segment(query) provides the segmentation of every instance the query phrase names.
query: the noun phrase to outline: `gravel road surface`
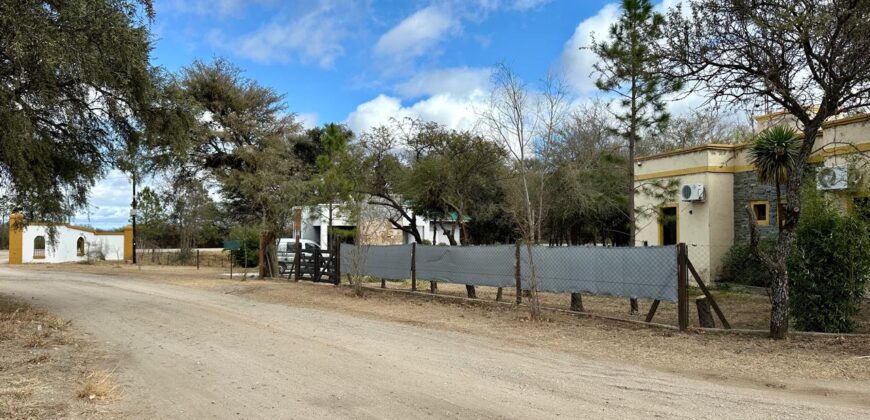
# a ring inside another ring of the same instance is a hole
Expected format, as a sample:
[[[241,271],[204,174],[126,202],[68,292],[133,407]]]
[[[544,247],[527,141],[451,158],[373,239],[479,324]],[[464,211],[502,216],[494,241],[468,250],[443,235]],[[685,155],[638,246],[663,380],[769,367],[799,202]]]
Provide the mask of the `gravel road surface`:
[[[122,409],[130,418],[537,418],[840,418],[870,418],[870,408],[833,399],[793,394],[783,390],[743,387],[687,378],[635,365],[603,362],[461,333],[427,329],[410,324],[358,318],[342,313],[255,302],[238,296],[111,275],[16,270],[0,266],[0,292],[12,294],[67,319],[119,358],[116,373],[123,387]]]

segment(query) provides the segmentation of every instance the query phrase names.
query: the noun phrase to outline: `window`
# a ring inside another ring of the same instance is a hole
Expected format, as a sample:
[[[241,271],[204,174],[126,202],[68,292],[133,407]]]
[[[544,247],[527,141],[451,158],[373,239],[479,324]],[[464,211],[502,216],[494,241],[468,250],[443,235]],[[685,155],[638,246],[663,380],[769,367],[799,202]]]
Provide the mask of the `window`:
[[[758,225],[769,225],[769,214],[768,207],[769,203],[766,201],[752,201],[750,204],[753,213],[755,217],[755,220]]]
[[[77,256],[84,256],[85,254],[85,241],[83,237],[81,237],[77,239],[76,247],[77,251]]]
[[[33,259],[45,259],[45,238],[42,236],[38,236],[34,238],[34,244]]]

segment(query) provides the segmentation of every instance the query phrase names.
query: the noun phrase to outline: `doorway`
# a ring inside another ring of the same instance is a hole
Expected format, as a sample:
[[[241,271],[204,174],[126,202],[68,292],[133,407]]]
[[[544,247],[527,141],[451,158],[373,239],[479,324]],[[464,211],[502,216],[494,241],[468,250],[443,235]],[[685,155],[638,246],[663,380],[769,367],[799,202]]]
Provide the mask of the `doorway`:
[[[674,245],[678,243],[678,217],[677,206],[664,206],[660,209],[659,232],[659,239],[660,245]]]

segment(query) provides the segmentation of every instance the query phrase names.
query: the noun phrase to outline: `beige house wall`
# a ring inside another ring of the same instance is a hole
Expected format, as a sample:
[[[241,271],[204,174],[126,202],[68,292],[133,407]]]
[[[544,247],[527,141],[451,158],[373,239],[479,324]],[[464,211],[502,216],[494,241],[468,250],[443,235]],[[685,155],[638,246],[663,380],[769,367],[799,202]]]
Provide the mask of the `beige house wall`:
[[[704,184],[706,200],[702,202],[689,202],[681,201],[678,195],[672,200],[662,203],[651,197],[640,193],[636,198],[637,207],[645,210],[646,217],[638,219],[637,246],[648,245],[662,245],[661,230],[657,209],[663,206],[677,206],[677,240],[688,245],[690,260],[705,281],[714,279],[721,265],[721,259],[733,243],[734,238],[733,175],[728,173],[701,173],[664,178],[677,180],[679,187],[688,184]]]
[[[688,244],[690,259],[705,280],[714,280],[720,269],[722,259],[734,242],[734,212],[745,210],[735,209],[734,196],[734,174],[755,170],[749,161],[748,144],[728,145],[712,144],[637,158],[635,170],[637,189],[646,183],[677,179],[680,185],[699,183],[705,186],[705,202],[681,202],[678,195],[667,203],[656,202],[651,198],[639,192],[635,199],[638,208],[647,210],[646,216],[638,216],[637,225],[636,245],[661,245],[658,215],[648,215],[649,210],[655,210],[663,204],[678,205],[678,241]],[[816,142],[810,162],[826,166],[846,165],[855,160],[856,152],[870,159],[870,114],[837,118],[826,123]],[[773,119],[761,120],[758,129],[763,129],[772,122],[792,122],[781,115],[774,115]],[[853,196],[861,192],[831,193],[841,199],[847,207]]]

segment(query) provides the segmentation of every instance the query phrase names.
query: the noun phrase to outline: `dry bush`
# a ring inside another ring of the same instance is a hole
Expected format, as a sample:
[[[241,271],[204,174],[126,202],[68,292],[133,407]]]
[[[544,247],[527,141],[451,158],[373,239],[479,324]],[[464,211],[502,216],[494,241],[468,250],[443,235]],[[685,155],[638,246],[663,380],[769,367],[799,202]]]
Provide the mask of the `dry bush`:
[[[117,398],[118,387],[113,376],[112,372],[101,370],[96,370],[86,376],[77,395],[78,397],[90,401],[107,400]]]
[[[51,359],[49,355],[47,354],[41,354],[27,360],[27,363],[32,364],[43,364],[49,362]]]

